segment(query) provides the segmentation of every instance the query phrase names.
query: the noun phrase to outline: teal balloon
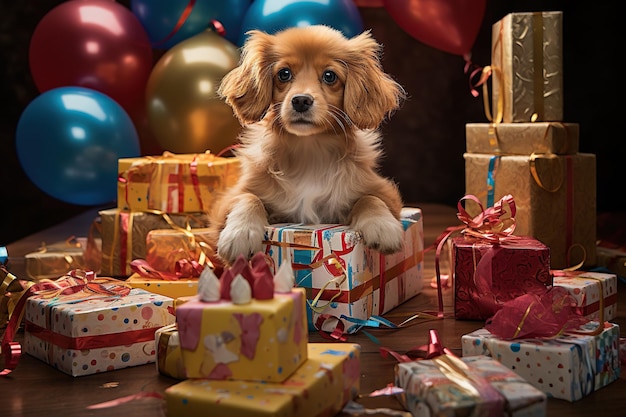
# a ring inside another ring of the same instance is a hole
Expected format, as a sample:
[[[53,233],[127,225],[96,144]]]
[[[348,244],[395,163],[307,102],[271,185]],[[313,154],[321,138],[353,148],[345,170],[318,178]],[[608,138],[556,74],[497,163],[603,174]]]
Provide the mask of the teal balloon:
[[[252,0],[131,0],[130,7],[132,11],[142,24],[154,48],[167,49],[185,40],[210,28],[212,20],[218,20],[225,30],[224,37],[232,43],[236,44],[239,34],[242,20]]]
[[[241,24],[241,31],[237,44],[241,47],[247,38],[246,31],[253,29],[258,29],[269,33],[273,33],[290,27],[307,26],[318,24],[324,24],[340,31],[348,38],[354,37],[363,31],[363,21],[357,6],[353,0],[255,0],[248,9]]]
[[[140,156],[140,146],[137,132],[130,117],[118,103],[108,96],[95,90],[81,87],[61,87],[46,91],[34,99],[21,114],[16,131],[16,148],[18,159],[26,175],[39,189],[58,200],[77,205],[99,205],[115,201],[117,196],[118,158]]]

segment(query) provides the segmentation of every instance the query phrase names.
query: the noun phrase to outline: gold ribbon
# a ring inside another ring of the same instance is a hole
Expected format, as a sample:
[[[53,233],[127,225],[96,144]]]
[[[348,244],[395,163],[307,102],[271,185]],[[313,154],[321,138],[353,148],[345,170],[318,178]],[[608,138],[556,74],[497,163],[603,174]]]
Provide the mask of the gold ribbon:
[[[553,193],[560,189],[564,181],[563,169],[561,159],[557,155],[553,153],[541,154],[532,153],[529,158],[529,169],[532,176],[538,186],[548,192]],[[536,160],[540,158],[544,158],[550,160],[556,160],[559,165],[559,170],[560,176],[558,181],[550,187],[546,186],[540,177],[537,167],[537,164]]]

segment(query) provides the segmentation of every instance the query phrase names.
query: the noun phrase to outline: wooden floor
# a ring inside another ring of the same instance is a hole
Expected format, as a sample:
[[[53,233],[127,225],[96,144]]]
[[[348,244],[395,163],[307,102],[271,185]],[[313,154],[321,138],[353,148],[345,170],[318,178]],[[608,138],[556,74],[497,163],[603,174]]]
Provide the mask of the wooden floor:
[[[70,416],[144,416],[157,417],[166,415],[163,401],[157,398],[144,398],[122,404],[116,407],[93,410],[85,409],[89,405],[135,394],[148,393],[162,394],[165,388],[176,383],[176,380],[158,374],[156,365],[152,364],[99,374],[79,377],[71,377],[28,355],[23,355],[17,368],[9,377],[0,378],[0,416],[29,416],[63,417]],[[395,330],[383,329],[367,331],[378,340],[379,345],[362,332],[349,336],[347,341],[360,344],[362,348],[361,359],[362,368],[361,397],[357,401],[369,408],[402,409],[395,397],[366,397],[370,392],[383,388],[393,382],[395,360],[381,357],[379,350],[381,346],[403,353],[413,347],[427,343],[429,329],[436,329],[444,345],[457,354],[461,355],[461,336],[483,326],[483,322],[461,321],[448,318],[440,320],[415,320],[412,325]],[[614,417],[626,416],[626,369],[620,379],[606,387],[574,403],[551,398],[548,403],[548,416],[587,417],[591,416]],[[97,211],[93,210],[52,228],[8,245],[12,274],[22,277],[24,265],[20,258],[26,253],[34,251],[44,242],[50,243],[64,240],[72,235],[86,236],[89,226]],[[384,316],[396,324],[419,312],[437,309],[436,291],[428,285],[434,276],[434,253],[430,251],[425,254],[425,287],[421,293]],[[455,208],[436,205],[415,205],[423,210],[425,241],[427,247],[447,226],[458,225]],[[626,336],[626,285],[619,283],[618,318],[612,321],[621,326],[622,337]],[[444,295],[445,312],[451,312],[451,290],[445,290]],[[326,341],[316,333],[310,335],[310,342]],[[388,415],[379,413],[367,415],[380,416]],[[18,334],[18,341],[22,341],[22,334]]]

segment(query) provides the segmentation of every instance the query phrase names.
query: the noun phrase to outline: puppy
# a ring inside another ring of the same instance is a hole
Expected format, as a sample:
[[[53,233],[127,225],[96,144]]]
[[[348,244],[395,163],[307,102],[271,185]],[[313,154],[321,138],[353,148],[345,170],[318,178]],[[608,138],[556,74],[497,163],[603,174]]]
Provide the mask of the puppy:
[[[273,223],[346,224],[359,233],[367,246],[387,254],[402,250],[403,230],[399,217],[403,203],[396,184],[378,174],[378,162],[381,155],[380,137],[376,129],[405,99],[404,89],[382,70],[380,62],[381,47],[368,31],[348,40],[338,30],[322,25],[287,29],[273,35],[255,30],[248,32],[249,36],[243,47],[239,65],[222,79],[217,92],[232,108],[243,127],[239,146],[234,150],[242,165],[239,182],[215,202],[210,213],[211,234],[218,256],[226,264],[230,264],[241,254],[248,257],[263,249],[264,227]]]

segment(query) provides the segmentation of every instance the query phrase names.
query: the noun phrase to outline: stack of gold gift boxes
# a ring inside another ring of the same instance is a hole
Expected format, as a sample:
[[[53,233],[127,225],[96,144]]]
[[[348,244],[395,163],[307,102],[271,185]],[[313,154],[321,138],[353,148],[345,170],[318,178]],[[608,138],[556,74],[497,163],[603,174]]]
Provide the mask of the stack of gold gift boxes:
[[[588,266],[596,264],[596,158],[594,154],[579,152],[579,124],[563,121],[563,82],[562,11],[549,12],[511,13],[493,25],[492,36],[492,111],[487,111],[491,123],[472,123],[466,125],[466,193],[478,196],[486,208],[507,194],[514,195],[517,210],[515,235],[535,237],[550,248],[551,268],[559,269],[577,265]]]

